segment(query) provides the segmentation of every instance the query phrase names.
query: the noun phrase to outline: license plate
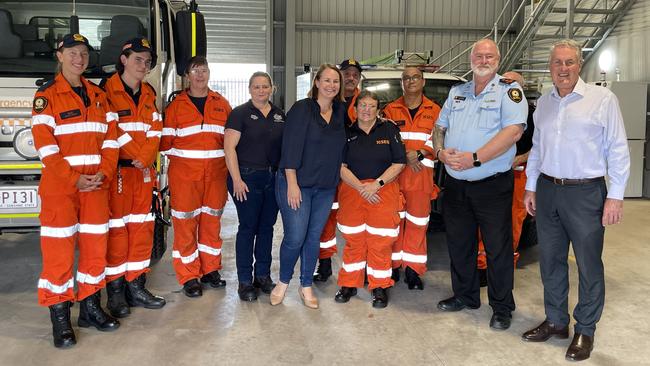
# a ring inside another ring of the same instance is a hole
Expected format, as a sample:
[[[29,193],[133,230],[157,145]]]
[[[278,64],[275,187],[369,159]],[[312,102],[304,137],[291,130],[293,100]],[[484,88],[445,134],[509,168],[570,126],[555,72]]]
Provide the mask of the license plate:
[[[2,189],[0,192],[0,209],[27,208],[34,208],[38,207],[38,198],[37,189]]]

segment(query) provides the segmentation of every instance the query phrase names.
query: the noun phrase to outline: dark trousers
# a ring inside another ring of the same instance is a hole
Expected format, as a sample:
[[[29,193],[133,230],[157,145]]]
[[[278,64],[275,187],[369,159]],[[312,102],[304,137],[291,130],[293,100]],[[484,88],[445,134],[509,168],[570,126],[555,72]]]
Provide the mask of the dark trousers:
[[[477,245],[478,241],[477,234],[480,227],[485,246],[487,261],[488,295],[489,303],[495,313],[509,314],[516,308],[512,293],[514,272],[514,261],[512,247],[512,216],[511,212],[514,181],[512,170],[484,181],[474,182],[459,180],[449,177],[446,182],[443,204],[443,215],[446,227],[447,242],[451,263],[451,278],[454,295],[470,306],[480,306],[480,286],[476,263],[478,254]]]
[[[336,188],[316,188],[300,187],[302,201],[299,208],[295,210],[289,207],[287,197],[288,184],[285,175],[278,172],[276,180],[276,197],[282,217],[284,234],[280,249],[280,281],[288,285],[293,275],[294,269],[299,257],[301,261],[300,268],[300,282],[302,287],[311,287],[314,273],[320,250],[320,237],[330,212],[336,190]]]
[[[239,223],[236,238],[236,262],[239,283],[251,284],[253,280],[253,259],[254,261],[254,277],[265,277],[270,275],[271,257],[273,233],[273,227],[277,219],[278,207],[275,197],[275,173],[268,170],[257,170],[241,167],[240,173],[249,190],[246,194],[247,199],[243,202],[233,198],[237,211]],[[227,181],[228,192],[233,196],[233,182],[229,174]]]
[[[607,193],[606,184],[602,181],[570,186],[557,185],[540,177],[537,182],[536,205],[536,223],[541,256],[540,261],[540,268],[544,289],[544,303],[547,320],[557,325],[568,325],[570,321],[568,310],[569,277],[568,272],[568,248],[571,241],[577,264],[579,275],[579,285],[578,302],[573,314],[576,321],[575,331],[592,337],[598,321],[602,313],[605,296],[604,268],[601,258],[603,249],[604,231],[602,224],[603,208]]]

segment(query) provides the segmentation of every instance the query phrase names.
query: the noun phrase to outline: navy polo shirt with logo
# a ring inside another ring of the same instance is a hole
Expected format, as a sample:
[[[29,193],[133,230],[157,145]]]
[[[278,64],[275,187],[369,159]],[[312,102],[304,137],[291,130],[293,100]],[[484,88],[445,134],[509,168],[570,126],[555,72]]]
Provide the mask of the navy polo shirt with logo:
[[[394,163],[401,164],[407,164],[406,155],[404,143],[401,140],[399,128],[392,123],[378,118],[368,134],[365,133],[356,123],[346,128],[347,142],[344,154],[344,162],[351,171],[359,180],[376,179],[389,167]]]
[[[280,161],[282,138],[286,118],[283,111],[271,103],[271,109],[266,117],[253,104],[251,100],[233,109],[228,118],[225,127],[239,131],[241,134],[239,142],[236,148],[238,162],[240,167],[259,169],[277,168]]]

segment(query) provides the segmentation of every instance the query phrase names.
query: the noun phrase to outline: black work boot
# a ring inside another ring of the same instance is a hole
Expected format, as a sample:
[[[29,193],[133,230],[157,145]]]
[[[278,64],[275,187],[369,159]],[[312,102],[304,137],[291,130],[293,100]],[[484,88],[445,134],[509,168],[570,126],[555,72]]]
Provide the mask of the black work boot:
[[[218,270],[209,273],[200,278],[200,282],[209,284],[210,286],[214,288],[218,288],[225,287],[226,285],[226,281],[221,279],[221,276]]]
[[[86,328],[92,326],[101,331],[112,331],[118,329],[120,325],[119,321],[105,312],[101,307],[100,291],[97,292],[87,297],[80,302],[80,309],[78,321],[78,326]]]
[[[400,267],[396,267],[398,268],[393,268],[392,271],[391,277],[394,281],[395,283],[399,282],[400,278]]]
[[[126,300],[125,293],[125,280],[123,276],[119,278],[107,283],[106,287],[106,291],[108,296],[107,309],[112,316],[118,318],[123,318],[127,317],[130,313],[129,305]]]
[[[127,282],[126,300],[130,306],[142,306],[148,309],[158,309],[163,307],[166,303],[165,299],[159,296],[156,296],[149,292],[145,287],[146,278],[144,273],[132,281]]]
[[[53,330],[53,336],[54,346],[58,348],[68,348],[74,346],[76,343],[76,337],[71,325],[70,316],[70,310],[71,302],[68,301],[49,306],[50,314]]]
[[[254,282],[253,280],[253,285],[255,288],[259,288],[262,292],[266,294],[270,294],[275,287],[276,285],[272,280],[270,276],[267,276],[263,277],[255,277]]]
[[[417,289],[419,290],[423,290],[423,283],[418,274],[414,270],[407,266],[405,269],[405,282],[407,283],[409,290]]]
[[[316,273],[313,277],[313,281],[322,282],[326,282],[332,274],[331,258],[324,258],[319,260],[319,264]]]

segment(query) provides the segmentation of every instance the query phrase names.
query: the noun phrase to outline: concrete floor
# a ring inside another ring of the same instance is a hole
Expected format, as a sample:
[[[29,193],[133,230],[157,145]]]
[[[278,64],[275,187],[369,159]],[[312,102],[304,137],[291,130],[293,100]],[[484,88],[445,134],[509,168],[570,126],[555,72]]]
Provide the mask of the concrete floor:
[[[38,235],[1,235],[0,243],[0,365],[249,365],[303,364],[326,365],[563,365],[568,340],[552,340],[544,344],[527,344],[520,340],[521,333],[538,324],[544,317],[537,247],[523,250],[519,267],[515,272],[517,308],[511,328],[504,332],[494,332],[487,326],[491,315],[484,288],[482,295],[485,304],[480,309],[448,314],[436,310],[436,302],[451,295],[448,257],[443,234],[430,234],[429,272],[424,276],[425,291],[412,292],[401,282],[390,291],[391,301],[388,308],[377,310],[370,307],[370,295],[364,290],[348,304],[335,304],[333,297],[337,289],[334,277],[327,284],[318,284],[315,289],[321,301],[321,310],[312,310],[302,306],[297,293],[297,281],[292,282],[283,306],[271,307],[266,294],[255,303],[245,303],[238,300],[234,258],[235,212],[231,205],[224,217],[224,276],[228,283],[226,289],[206,290],[202,298],[189,299],[181,293],[171,266],[170,249],[149,275],[149,288],[167,299],[167,306],[161,310],[135,309],[116,332],[106,333],[75,327],[79,344],[68,350],[57,350],[52,345],[48,310],[37,305],[36,284],[40,270]],[[632,200],[625,202],[625,222],[607,230],[604,260],[606,269],[607,295],[605,310],[596,335],[595,351],[585,365],[650,365],[650,273],[647,259],[650,246],[650,201]],[[577,295],[575,262],[572,260],[570,307],[574,306]],[[277,279],[278,263],[275,259],[272,269],[273,278]],[[278,232],[274,254],[275,258],[281,237]],[[80,307],[74,306],[74,320]],[[337,257],[334,264],[337,270],[340,262]]]

